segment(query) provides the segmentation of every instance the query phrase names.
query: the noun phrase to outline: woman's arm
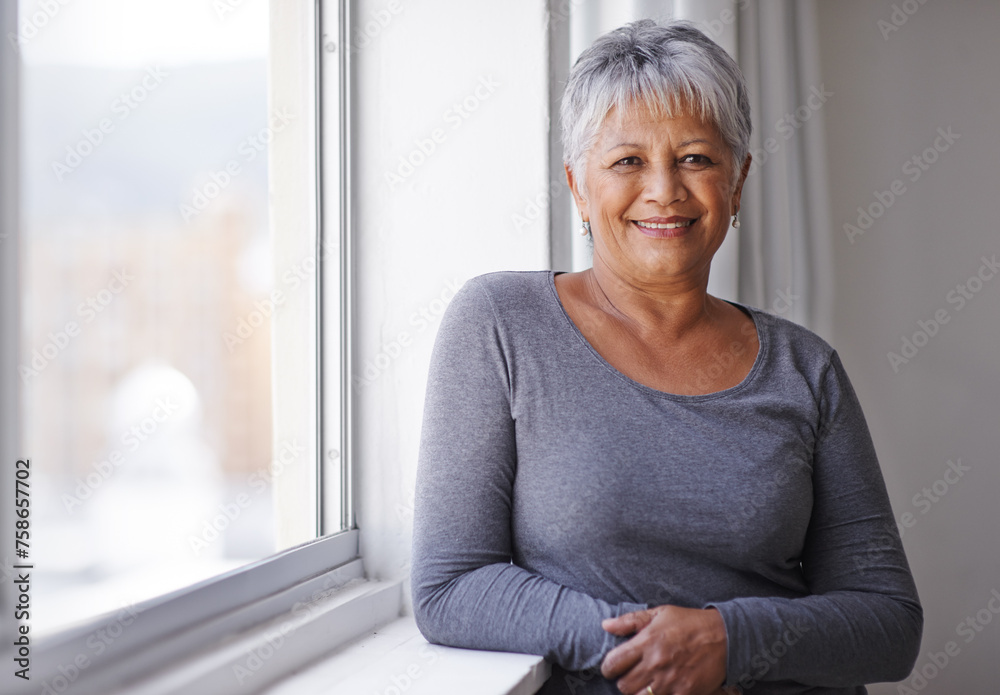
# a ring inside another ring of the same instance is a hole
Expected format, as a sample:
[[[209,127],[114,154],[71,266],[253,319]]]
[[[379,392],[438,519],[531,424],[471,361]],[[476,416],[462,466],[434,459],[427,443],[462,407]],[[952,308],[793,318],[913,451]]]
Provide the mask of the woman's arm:
[[[412,583],[415,617],[420,630],[429,641],[453,646],[539,654],[571,671],[597,667],[605,653],[623,640],[601,629],[601,620],[645,607],[637,604],[613,605],[557,584],[512,564],[511,509],[517,458],[509,376],[511,353],[485,290],[473,279],[453,298],[440,327],[432,358],[425,403],[415,504]]]
[[[728,634],[727,684],[748,688],[760,681],[791,680],[811,685],[835,687],[904,679],[911,670],[919,648],[923,619],[915,585],[904,553],[870,435],[860,405],[837,354],[833,353],[820,387],[821,426],[813,456],[813,509],[801,560],[802,570],[813,595],[796,599],[768,598],[743,598],[712,604],[722,615]]]

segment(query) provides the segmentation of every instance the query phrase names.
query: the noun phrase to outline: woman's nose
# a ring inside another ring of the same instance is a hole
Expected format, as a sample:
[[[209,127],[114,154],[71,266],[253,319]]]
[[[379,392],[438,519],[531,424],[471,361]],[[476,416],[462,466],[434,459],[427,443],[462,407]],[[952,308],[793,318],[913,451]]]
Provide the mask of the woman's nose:
[[[687,190],[679,171],[673,166],[664,164],[650,167],[645,178],[644,194],[646,201],[656,203],[665,207],[675,202],[681,202],[687,198]]]

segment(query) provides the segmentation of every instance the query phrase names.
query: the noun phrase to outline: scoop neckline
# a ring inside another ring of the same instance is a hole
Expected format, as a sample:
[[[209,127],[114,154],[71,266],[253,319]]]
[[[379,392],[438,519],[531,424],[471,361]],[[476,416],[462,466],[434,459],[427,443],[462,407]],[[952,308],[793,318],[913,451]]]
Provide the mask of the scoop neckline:
[[[749,387],[762,367],[768,347],[768,339],[765,331],[761,329],[760,312],[752,307],[728,300],[722,300],[741,310],[751,318],[758,338],[758,351],[752,367],[741,382],[729,388],[704,394],[678,394],[657,389],[637,381],[628,376],[612,365],[599,353],[581,332],[566,310],[555,286],[555,276],[566,272],[550,270],[548,274],[548,285],[555,303],[569,327],[583,345],[598,362],[602,366],[616,377],[639,390],[652,395],[670,400],[691,402],[717,399],[733,395]]]

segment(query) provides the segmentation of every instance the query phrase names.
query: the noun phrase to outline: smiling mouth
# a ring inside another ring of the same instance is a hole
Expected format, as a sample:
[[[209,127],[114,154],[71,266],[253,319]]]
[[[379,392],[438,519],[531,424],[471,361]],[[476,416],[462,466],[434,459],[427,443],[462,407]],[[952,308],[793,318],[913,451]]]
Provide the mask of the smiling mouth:
[[[689,226],[695,221],[692,219],[680,222],[664,223],[657,223],[638,221],[633,221],[639,227],[647,229],[664,230],[683,228]]]
[[[665,222],[656,222],[633,220],[632,222],[642,234],[648,237],[663,239],[679,237],[687,234],[687,230],[697,219],[686,219],[684,220]]]

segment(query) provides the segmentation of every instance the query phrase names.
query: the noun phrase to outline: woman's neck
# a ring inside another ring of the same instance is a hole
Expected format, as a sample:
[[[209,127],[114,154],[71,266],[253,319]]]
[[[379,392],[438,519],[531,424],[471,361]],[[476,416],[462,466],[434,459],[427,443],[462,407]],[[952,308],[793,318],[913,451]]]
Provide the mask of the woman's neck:
[[[719,300],[707,294],[708,272],[701,277],[687,278],[670,281],[657,280],[648,283],[617,272],[595,256],[593,267],[585,272],[585,284],[590,301],[639,333],[654,331],[664,337],[680,337],[715,321],[719,314]]]

